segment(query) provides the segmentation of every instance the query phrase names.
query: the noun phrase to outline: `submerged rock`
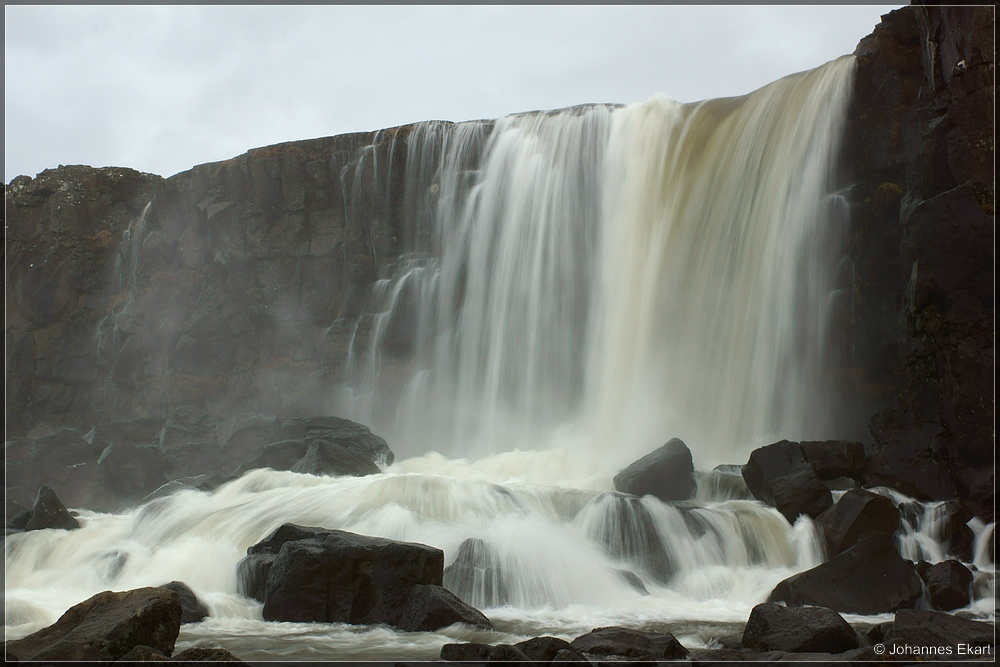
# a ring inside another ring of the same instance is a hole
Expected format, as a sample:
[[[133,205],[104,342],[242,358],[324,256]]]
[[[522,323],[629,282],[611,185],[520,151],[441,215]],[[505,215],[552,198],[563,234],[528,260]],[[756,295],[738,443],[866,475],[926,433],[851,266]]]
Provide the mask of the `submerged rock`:
[[[973,582],[973,574],[966,566],[955,560],[948,560],[930,566],[921,575],[926,585],[928,600],[933,608],[944,611],[949,611],[967,606],[970,602],[970,588]]]
[[[880,534],[892,536],[899,527],[900,512],[888,498],[862,489],[853,489],[845,493],[837,503],[822,513],[816,520],[816,525],[823,533],[829,556],[835,556],[867,537]]]
[[[671,660],[686,658],[689,653],[672,634],[645,632],[619,627],[603,627],[594,630],[573,640],[570,645],[575,651],[601,657],[618,656],[633,659]]]
[[[443,551],[428,546],[363,536],[341,531],[284,524],[266,539],[248,549],[248,555],[238,566],[239,592],[264,602],[263,616],[265,620],[304,622],[340,622],[356,624],[384,623],[405,629],[435,630],[458,621],[489,628],[489,620],[442,588]]]
[[[855,632],[847,622],[833,610],[823,607],[787,607],[772,603],[762,603],[753,608],[743,634],[742,645],[755,651],[809,652],[839,653],[859,647]]]
[[[876,535],[864,539],[849,549],[816,567],[779,582],[770,595],[768,602],[785,602],[789,605],[806,605],[825,606],[842,613],[877,614],[912,607],[922,594],[921,582],[912,563],[900,557],[888,536]]]
[[[665,501],[677,501],[690,499],[695,492],[696,484],[693,473],[694,469],[691,452],[682,440],[674,438],[661,447],[631,464],[614,477],[615,488],[620,492],[633,494],[638,496],[651,495]]]
[[[509,603],[509,591],[504,582],[504,574],[495,550],[480,538],[468,538],[461,543],[456,560],[443,571],[443,585],[468,603],[486,607],[502,606]]]
[[[142,588],[123,592],[104,591],[72,607],[63,614],[56,623],[25,638],[7,642],[5,651],[23,661],[116,661],[138,646],[146,646],[170,656],[179,632],[182,612],[176,593],[160,588]]]
[[[758,499],[776,508],[791,524],[802,514],[815,518],[833,504],[831,492],[820,480],[813,469],[805,459],[800,444],[783,440],[753,451],[747,464],[743,467],[742,474],[752,494]]]
[[[179,602],[182,608],[181,624],[199,622],[209,615],[207,607],[199,600],[193,591],[184,582],[174,581],[159,587],[173,591],[178,595]]]

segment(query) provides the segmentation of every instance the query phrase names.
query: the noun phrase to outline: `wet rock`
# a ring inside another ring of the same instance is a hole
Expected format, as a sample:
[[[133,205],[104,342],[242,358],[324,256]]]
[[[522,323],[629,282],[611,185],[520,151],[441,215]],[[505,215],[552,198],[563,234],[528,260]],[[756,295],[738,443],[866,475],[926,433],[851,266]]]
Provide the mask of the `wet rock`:
[[[104,471],[109,487],[121,500],[140,499],[151,493],[167,482],[163,457],[160,451],[152,446],[139,446],[111,443],[103,452],[97,462]]]
[[[552,663],[589,663],[583,655],[571,648],[559,650],[552,659]]]
[[[680,439],[674,438],[661,447],[631,464],[615,476],[614,481],[615,487],[618,491],[639,496],[652,495],[665,501],[687,500],[692,497],[697,486],[693,474],[694,469],[690,450]]]
[[[888,498],[860,489],[852,489],[845,493],[838,502],[817,517],[816,524],[823,534],[829,556],[834,556],[853,546],[866,537],[882,534],[891,536],[898,530],[900,519],[900,512]]]
[[[43,486],[39,490],[32,508],[30,518],[25,522],[24,531],[31,531],[52,528],[56,529],[71,530],[77,529],[81,526],[75,517],[71,516],[56,494],[51,488]]]
[[[346,449],[351,450],[379,465],[392,465],[395,456],[384,439],[372,433],[367,426],[340,417],[319,417],[299,418],[287,420],[282,424],[282,431],[285,439],[302,439],[309,440],[318,439],[336,444]]]
[[[858,647],[858,640],[852,627],[836,611],[823,607],[787,607],[772,603],[765,603],[755,606],[752,610],[743,634],[742,645],[755,651],[811,652],[840,653]]]
[[[86,660],[116,661],[137,646],[147,646],[168,656],[172,651],[180,629],[181,608],[175,593],[159,588],[142,588],[123,592],[102,592],[72,607],[63,614],[55,624],[19,640],[7,642],[6,650],[18,657],[20,661],[76,661]]]
[[[970,590],[973,580],[973,573],[960,562],[953,560],[948,560],[930,566],[921,575],[926,585],[928,600],[933,608],[944,611],[949,611],[967,606],[970,601]]]
[[[688,651],[669,633],[655,633],[639,631],[620,627],[605,627],[596,629],[573,640],[571,647],[578,652],[602,657],[619,656],[631,659],[641,659],[646,658],[670,660],[686,658]]]
[[[266,445],[261,451],[259,455],[246,464],[246,469],[269,468],[276,470],[289,470],[305,455],[309,444],[301,438],[296,440],[284,440]]]
[[[415,586],[441,586],[443,570],[443,552],[428,546],[367,537],[346,532],[284,524],[266,539],[248,549],[248,556],[237,566],[240,592],[264,602],[264,620],[304,622],[341,622],[357,624],[384,623],[398,627],[417,625],[424,627],[439,622],[454,623],[459,611],[474,623],[482,620],[457,599],[434,589],[418,589],[414,598]]]
[[[865,463],[865,451],[862,442],[835,441],[804,441],[800,443],[805,460],[811,465],[821,480],[833,480],[843,477],[849,477],[855,479],[862,479]]]
[[[820,480],[811,466],[805,460],[801,446],[797,443],[784,440],[755,450],[741,472],[753,496],[776,508],[792,524],[801,513],[815,518],[833,504],[831,492]]]
[[[192,647],[182,651],[170,658],[170,662],[192,664],[198,664],[206,662],[226,662],[246,664],[241,660],[229,651],[223,648],[196,647]]]
[[[168,661],[171,659],[162,652],[148,646],[143,645],[139,645],[129,651],[115,662],[118,663],[147,662],[155,662]]]
[[[18,530],[23,530],[27,524],[31,517],[31,510],[11,499],[6,499],[6,527]]]
[[[182,608],[181,624],[199,622],[209,615],[208,609],[188,586],[182,582],[177,581],[173,581],[159,587],[174,591],[178,596],[179,602]]]
[[[513,645],[530,660],[539,663],[551,663],[561,651],[568,651],[576,653],[570,645],[570,643],[558,638],[549,636],[542,636],[523,641]],[[578,657],[582,660],[582,655]]]
[[[379,467],[372,461],[356,451],[342,446],[336,443],[317,439],[309,441],[305,453],[290,469],[293,472],[317,475],[343,475],[362,476],[381,473]]]
[[[504,573],[495,550],[483,540],[476,538],[470,538],[463,541],[459,547],[458,554],[452,564],[445,568],[443,574],[444,586],[463,600],[480,607],[495,607],[509,604],[509,591],[504,581]]]
[[[912,607],[922,594],[921,583],[912,563],[900,557],[888,536],[876,535],[864,539],[821,565],[781,581],[770,594],[768,602],[783,602],[796,606],[807,605],[824,606],[842,613],[877,614]]]
[[[873,625],[864,632],[865,636],[873,645],[883,642],[886,635],[892,626],[892,622],[884,622]]]
[[[514,646],[509,644],[498,644],[491,647],[488,662],[508,662],[516,664],[522,664],[527,662],[527,656]]]
[[[442,646],[440,657],[441,660],[450,661],[473,662],[485,661],[489,659],[492,646],[488,644],[478,643],[450,643]]]
[[[886,653],[893,653],[893,647],[897,647],[897,651],[909,647],[951,647],[954,652],[946,657],[959,660],[980,656],[988,656],[993,657],[994,653],[982,653],[985,649],[994,650],[994,629],[991,624],[973,621],[939,611],[906,609],[898,611],[892,624],[883,641],[886,646]],[[962,655],[956,652],[959,644],[969,648],[969,652]]]
[[[179,443],[162,452],[165,474],[171,480],[208,475],[219,472],[227,473],[234,464],[224,462],[222,452],[213,441],[200,442]]]
[[[431,631],[446,627],[456,623],[462,623],[485,629],[492,629],[492,623],[478,610],[465,603],[445,588],[435,585],[413,585],[410,592],[405,612],[395,625],[406,631]]]
[[[592,540],[601,545],[606,554],[613,559],[636,563],[657,582],[666,584],[674,574],[675,566],[672,556],[665,548],[662,537],[652,516],[640,498],[615,494],[608,494],[591,501],[597,504],[598,510],[588,528]]]
[[[648,591],[640,578],[632,572],[622,569],[618,569],[614,572],[630,586],[635,590],[645,596],[649,595]]]

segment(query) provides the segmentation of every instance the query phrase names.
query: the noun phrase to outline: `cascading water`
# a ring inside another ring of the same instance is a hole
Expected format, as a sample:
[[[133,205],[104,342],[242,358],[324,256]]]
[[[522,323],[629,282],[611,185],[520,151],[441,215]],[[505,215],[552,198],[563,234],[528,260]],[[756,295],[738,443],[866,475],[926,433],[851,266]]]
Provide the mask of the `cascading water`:
[[[552,444],[553,433],[590,441],[593,452],[615,441],[622,458],[639,453],[670,434],[683,436],[707,462],[719,463],[770,437],[819,438],[829,434],[829,403],[821,378],[824,316],[838,257],[837,202],[832,187],[844,106],[854,63],[845,58],[808,73],[788,77],[745,97],[682,105],[660,97],[628,107],[593,106],[507,117],[491,127],[481,123],[421,125],[410,135],[406,190],[409,245],[394,277],[380,282],[373,300],[379,313],[363,354],[354,353],[357,401],[347,407],[358,420],[376,424],[403,448],[467,454]],[[406,379],[396,397],[381,374],[390,356]],[[399,329],[410,332],[409,349],[398,349]],[[378,414],[371,410],[375,399],[396,409]]]
[[[208,604],[210,618],[182,629],[179,646],[219,642],[245,659],[434,659],[446,640],[509,642],[546,633],[569,639],[600,625],[620,624],[673,631],[687,647],[703,646],[716,634],[737,630],[778,581],[822,561],[822,546],[808,518],[791,526],[777,511],[751,499],[732,468],[699,473],[696,498],[683,504],[613,494],[612,476],[626,463],[674,435],[686,439],[700,468],[746,460],[744,449],[770,437],[815,438],[826,436],[830,416],[822,378],[826,311],[836,267],[840,208],[832,173],[854,61],[846,57],[813,71],[786,78],[747,96],[683,106],[659,97],[628,107],[595,106],[512,116],[493,123],[421,123],[408,138],[404,211],[405,254],[374,288],[364,326],[357,325],[347,362],[344,415],[370,424],[402,454],[383,474],[353,479],[255,469],[211,492],[183,490],[116,515],[80,511],[82,529],[14,534],[6,539],[6,636],[13,639],[50,624],[68,607],[100,591],[184,581]],[[448,586],[487,613],[498,629],[491,633],[454,626],[436,633],[404,633],[385,628],[263,622],[259,604],[237,594],[236,566],[248,548],[286,521],[422,543],[444,549]],[[992,526],[976,526],[976,613],[993,594],[993,566],[986,546]],[[902,548],[938,549],[933,558],[949,556],[928,522],[899,537]],[[373,150],[346,179],[357,198],[377,155]]]

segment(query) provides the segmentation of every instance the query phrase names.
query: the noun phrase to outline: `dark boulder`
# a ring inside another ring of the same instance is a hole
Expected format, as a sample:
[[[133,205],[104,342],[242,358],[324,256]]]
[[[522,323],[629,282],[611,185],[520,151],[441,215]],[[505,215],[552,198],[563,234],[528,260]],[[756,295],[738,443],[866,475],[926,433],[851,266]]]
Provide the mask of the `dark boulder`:
[[[203,475],[210,475],[221,471],[228,472],[228,468],[233,465],[224,462],[222,453],[214,441],[184,443],[179,442],[162,451],[165,472],[168,479],[172,480]]]
[[[443,571],[443,582],[445,587],[470,604],[485,607],[503,606],[509,603],[509,590],[504,581],[504,573],[495,550],[483,540],[476,538],[468,538],[461,543],[456,559]]]
[[[948,551],[966,562],[971,562],[973,558],[972,548],[975,536],[968,523],[975,515],[969,504],[960,500],[949,500],[934,508],[934,512],[939,514],[942,527],[939,537],[945,543]]]
[[[806,605],[825,606],[842,613],[877,614],[912,607],[922,592],[921,582],[912,563],[901,558],[887,535],[876,535],[864,539],[852,547],[818,566],[784,580],[777,585],[768,598],[770,602],[782,602],[796,606]]]
[[[266,445],[256,457],[249,461],[246,465],[246,470],[261,468],[270,468],[274,470],[290,470],[305,454],[308,448],[307,441],[300,439],[295,440],[284,440]]]
[[[879,534],[892,536],[899,527],[900,512],[888,498],[862,489],[853,489],[846,492],[837,503],[817,517],[816,524],[823,534],[829,556],[834,556],[853,546],[866,537]]]
[[[6,501],[6,527],[9,529],[23,530],[27,524],[31,517],[31,510],[13,500],[8,498]]]
[[[530,660],[537,663],[549,663],[553,661],[560,651],[573,651],[570,643],[558,638],[549,636],[542,636],[523,641],[513,645]]]
[[[944,611],[949,611],[967,606],[970,602],[970,590],[973,580],[973,575],[967,567],[956,560],[949,560],[929,566],[922,575],[926,586],[928,599],[933,608]]]
[[[552,663],[585,663],[589,664],[589,662],[582,654],[571,648],[559,650],[553,658]]]
[[[651,495],[665,501],[677,501],[690,499],[697,488],[693,473],[694,469],[691,452],[681,439],[674,438],[661,447],[629,465],[615,476],[614,481],[615,487],[618,491],[639,496]]]
[[[516,664],[523,664],[528,662],[527,656],[514,646],[509,644],[498,644],[491,647],[488,662],[506,662]]]
[[[285,524],[266,539],[248,549],[248,555],[238,566],[239,589],[244,594],[264,602],[263,617],[267,620],[303,622],[385,623],[399,627],[429,626],[437,622],[470,622],[481,625],[482,618],[454,597],[434,588],[413,590],[417,586],[441,586],[443,570],[443,552],[432,547],[358,535],[342,531]]]
[[[655,660],[669,660],[686,658],[688,652],[671,633],[656,633],[639,631],[620,627],[605,627],[596,629],[573,640],[571,647],[578,652],[598,656],[618,656],[633,659],[651,658]]]
[[[319,439],[334,443],[349,450],[353,450],[379,465],[392,465],[395,456],[384,439],[372,433],[368,427],[346,419],[330,416],[289,419],[282,423],[282,431],[284,439]]]
[[[6,652],[17,656],[20,661],[116,661],[137,646],[147,646],[169,656],[179,632],[182,611],[175,592],[159,588],[142,588],[123,592],[104,591],[72,607],[63,614],[56,623],[22,639],[6,642]]]
[[[69,530],[77,529],[81,526],[75,517],[71,516],[54,491],[48,487],[44,486],[39,489],[34,503],[32,507],[30,518],[25,522],[24,531],[31,531],[51,528]]]
[[[340,476],[345,475],[362,476],[381,473],[380,469],[373,461],[356,451],[342,446],[335,442],[331,442],[319,439],[310,440],[304,455],[289,469],[293,472],[317,475],[333,475]]]
[[[891,627],[886,634],[883,641],[886,646],[886,653],[892,653],[892,646],[901,647],[951,647],[953,652],[949,657],[958,660],[988,656],[992,658],[995,654],[982,651],[994,651],[995,633],[993,624],[973,621],[939,611],[906,609],[898,611]],[[954,653],[960,644],[970,649],[965,655]]]
[[[184,582],[173,581],[159,587],[174,591],[177,595],[182,608],[181,624],[199,622],[209,615],[207,607],[199,600],[193,591]]]
[[[754,497],[774,507],[792,524],[801,513],[815,518],[833,504],[830,490],[820,481],[812,467],[806,462],[800,444],[783,440],[755,450],[742,470],[743,477]]]
[[[405,611],[396,623],[397,627],[407,631],[431,631],[446,627],[456,623],[462,623],[485,629],[492,629],[492,624],[481,612],[465,603],[448,590],[440,586],[419,584],[412,587]]]
[[[859,442],[837,441],[805,441],[800,443],[805,460],[811,465],[821,480],[832,480],[844,477],[859,479],[863,477],[865,462],[865,452],[863,444]]]
[[[761,652],[768,651],[841,653],[859,646],[855,631],[837,612],[824,607],[787,607],[772,603],[762,603],[753,608],[744,631],[742,643],[746,648]]]
[[[121,500],[140,499],[151,493],[168,481],[165,472],[165,464],[161,452],[154,446],[140,446],[112,443],[105,448],[98,460],[98,464],[103,468],[109,487]]]
[[[222,648],[198,647],[191,647],[173,656],[169,661],[184,664],[199,664],[207,662],[227,662],[245,664],[245,663],[226,649]]]
[[[492,646],[488,644],[478,643],[450,643],[442,646],[440,657],[441,660],[450,661],[473,662],[486,661],[489,659]]]

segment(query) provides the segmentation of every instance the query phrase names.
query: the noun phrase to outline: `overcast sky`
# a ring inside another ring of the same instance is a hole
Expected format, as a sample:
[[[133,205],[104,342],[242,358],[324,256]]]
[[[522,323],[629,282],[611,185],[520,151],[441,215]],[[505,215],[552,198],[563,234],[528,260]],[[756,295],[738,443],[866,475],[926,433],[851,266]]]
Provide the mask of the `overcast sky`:
[[[892,6],[707,6],[499,6],[121,7],[9,5],[5,7],[5,181],[64,163],[130,167],[167,176],[201,163],[229,158],[258,146],[432,119],[467,120],[593,102],[641,102],[659,91],[682,102],[746,93],[782,76],[816,66],[850,52]]]

